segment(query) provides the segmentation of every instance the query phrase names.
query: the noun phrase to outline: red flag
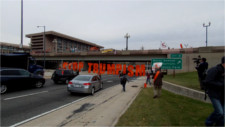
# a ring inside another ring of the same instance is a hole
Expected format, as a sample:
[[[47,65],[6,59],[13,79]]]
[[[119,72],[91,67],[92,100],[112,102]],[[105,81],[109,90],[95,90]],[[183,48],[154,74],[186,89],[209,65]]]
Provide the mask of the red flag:
[[[183,49],[183,45],[181,43],[180,45],[181,49]]]
[[[164,41],[163,44],[161,41],[161,44],[162,48],[166,48],[167,47]]]

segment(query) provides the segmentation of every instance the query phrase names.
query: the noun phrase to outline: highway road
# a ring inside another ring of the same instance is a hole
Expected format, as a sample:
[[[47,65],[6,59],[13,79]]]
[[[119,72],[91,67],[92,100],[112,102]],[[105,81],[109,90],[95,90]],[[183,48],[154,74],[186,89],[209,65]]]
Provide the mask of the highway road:
[[[70,94],[67,90],[67,85],[65,84],[54,84],[52,80],[50,79],[46,79],[46,82],[43,88],[37,89],[38,88],[29,89],[25,89],[16,91],[12,91],[8,93],[1,95],[1,126],[10,126],[38,115],[49,111],[55,109],[59,107],[75,101],[82,98],[86,97],[89,95],[81,94]],[[116,85],[120,84],[118,76],[114,75],[102,75],[102,79],[104,87],[103,90],[113,86]],[[133,77],[129,79],[131,80],[135,80],[137,78]],[[121,89],[122,91],[122,87],[121,85]]]

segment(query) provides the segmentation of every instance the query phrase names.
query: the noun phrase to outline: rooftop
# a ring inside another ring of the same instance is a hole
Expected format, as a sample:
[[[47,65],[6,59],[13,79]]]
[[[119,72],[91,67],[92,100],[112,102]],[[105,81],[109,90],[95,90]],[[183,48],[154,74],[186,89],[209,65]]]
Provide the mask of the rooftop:
[[[3,42],[0,42],[0,45],[9,46],[13,47],[20,48],[20,44],[16,44]],[[24,45],[23,44],[23,48],[26,49],[30,49],[30,46]]]
[[[67,35],[53,31],[47,31],[46,30],[45,35],[51,35],[60,37],[75,41],[80,42],[85,44],[90,45],[95,47],[104,48],[104,47],[90,42],[80,39]],[[39,33],[27,34],[26,37],[31,38],[33,37],[31,36],[38,36],[43,35],[43,32]]]

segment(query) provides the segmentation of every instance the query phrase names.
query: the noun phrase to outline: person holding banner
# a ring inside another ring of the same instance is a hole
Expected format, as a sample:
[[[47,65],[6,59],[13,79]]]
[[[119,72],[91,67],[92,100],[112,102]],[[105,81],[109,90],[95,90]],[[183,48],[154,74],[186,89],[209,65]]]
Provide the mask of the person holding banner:
[[[160,97],[161,93],[162,85],[162,81],[163,75],[161,71],[161,66],[155,66],[155,73],[153,75],[153,79],[154,79],[153,83],[154,87],[153,92],[154,90],[154,98],[153,96],[154,99],[158,97]]]

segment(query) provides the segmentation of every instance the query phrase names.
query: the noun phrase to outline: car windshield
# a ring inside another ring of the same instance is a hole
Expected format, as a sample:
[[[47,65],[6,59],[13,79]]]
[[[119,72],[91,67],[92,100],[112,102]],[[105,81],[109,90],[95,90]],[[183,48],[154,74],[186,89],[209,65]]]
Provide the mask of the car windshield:
[[[89,81],[91,77],[92,76],[82,76],[80,75],[78,76],[72,80],[85,81]]]

